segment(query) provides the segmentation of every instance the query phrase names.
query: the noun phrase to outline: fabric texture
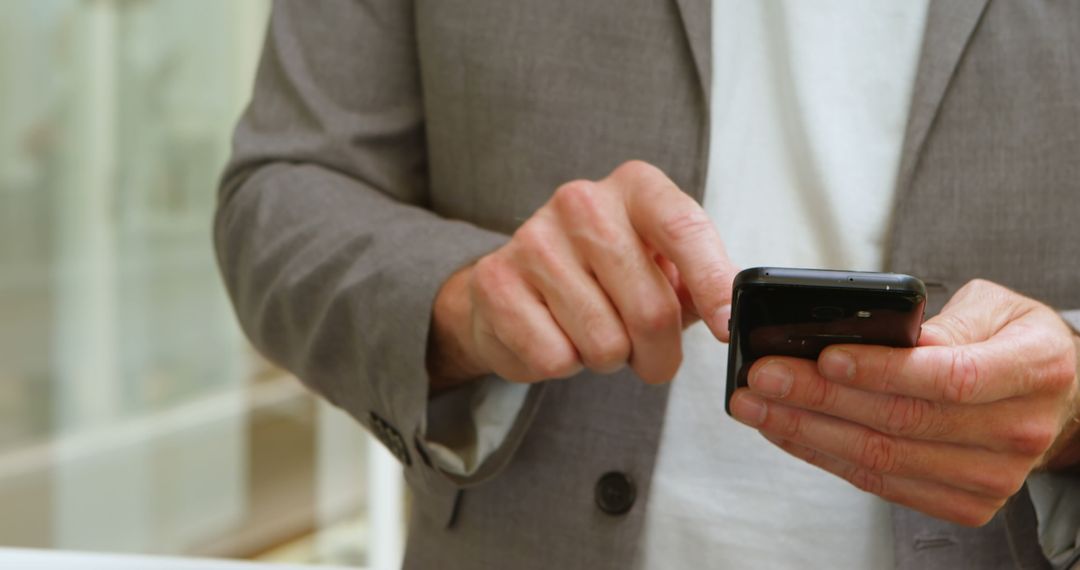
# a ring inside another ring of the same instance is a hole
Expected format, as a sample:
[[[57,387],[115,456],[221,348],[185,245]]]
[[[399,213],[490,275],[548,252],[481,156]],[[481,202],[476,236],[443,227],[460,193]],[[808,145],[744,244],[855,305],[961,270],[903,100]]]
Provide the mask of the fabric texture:
[[[530,389],[505,442],[469,478],[447,474],[431,462],[427,447],[428,393],[424,363],[431,303],[441,283],[456,269],[495,248],[566,180],[601,177],[631,157],[654,163],[697,200],[702,197],[708,148],[709,10],[708,0],[622,0],[618,2],[449,0],[276,0],[252,103],[237,129],[232,160],[224,177],[215,231],[218,258],[240,321],[257,348],[368,426],[400,457],[414,497],[406,568],[631,568],[642,529],[668,390],[642,384],[630,371],[544,383]],[[1080,309],[1080,240],[1073,239],[1080,212],[1080,48],[1077,43],[1080,3],[1051,1],[957,0],[931,3],[896,187],[897,200],[886,244],[886,268],[924,277],[937,307],[968,278],[990,278],[1066,311]],[[1045,567],[1026,489],[987,528],[963,530],[899,508],[893,510],[897,568],[940,568]],[[613,516],[598,509],[596,491],[601,475],[615,471],[637,490],[628,512]]]

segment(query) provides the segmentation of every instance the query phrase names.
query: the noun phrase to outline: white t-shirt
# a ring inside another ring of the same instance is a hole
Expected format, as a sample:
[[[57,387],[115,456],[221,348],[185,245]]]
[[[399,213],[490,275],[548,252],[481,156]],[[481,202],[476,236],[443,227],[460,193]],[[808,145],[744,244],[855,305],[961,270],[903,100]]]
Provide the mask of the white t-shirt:
[[[710,159],[704,206],[721,233],[733,261],[741,267],[770,266],[879,270],[927,7],[927,0],[818,0],[713,0],[713,74]],[[723,410],[728,346],[717,342],[701,323],[684,334],[684,363],[673,383],[648,503],[641,555],[641,568],[892,568],[892,527],[888,504],[821,470],[786,455],[749,428],[730,419]]]

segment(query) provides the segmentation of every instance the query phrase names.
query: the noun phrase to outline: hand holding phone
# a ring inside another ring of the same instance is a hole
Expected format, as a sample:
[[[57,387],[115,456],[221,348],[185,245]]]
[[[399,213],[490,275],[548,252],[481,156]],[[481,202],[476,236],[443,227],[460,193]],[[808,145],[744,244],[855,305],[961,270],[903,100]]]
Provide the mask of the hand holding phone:
[[[900,348],[859,344],[829,347],[814,360],[770,355],[751,365],[749,356],[739,350],[748,369],[750,389],[738,389],[728,403],[734,419],[758,431],[781,450],[846,480],[859,489],[932,516],[963,525],[978,526],[987,523],[1022,486],[1033,469],[1075,469],[1080,463],[1080,390],[1077,385],[1080,338],[1051,307],[995,283],[976,279],[957,290],[939,314],[922,325],[916,348]],[[735,342],[745,344],[747,336],[741,335]]]

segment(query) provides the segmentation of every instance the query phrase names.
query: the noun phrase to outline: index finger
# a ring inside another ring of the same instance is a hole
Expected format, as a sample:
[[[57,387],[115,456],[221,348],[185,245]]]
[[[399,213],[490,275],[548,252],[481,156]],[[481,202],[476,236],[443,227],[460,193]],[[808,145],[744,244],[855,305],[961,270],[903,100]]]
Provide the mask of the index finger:
[[[727,323],[731,310],[732,283],[737,270],[728,257],[718,232],[706,213],[699,204],[681,190],[658,169],[642,162],[630,162],[615,170],[611,177],[625,184],[627,213],[631,224],[645,242],[674,264],[684,281],[698,313],[718,339],[726,341],[728,337]]]
[[[977,404],[993,402],[1025,394],[1031,391],[1032,369],[1022,365],[1015,348],[992,340],[974,344],[954,346],[922,346],[914,348],[896,348],[867,345],[838,345],[826,348],[818,358],[818,368],[822,375],[829,380],[864,390],[900,395],[953,404]]]

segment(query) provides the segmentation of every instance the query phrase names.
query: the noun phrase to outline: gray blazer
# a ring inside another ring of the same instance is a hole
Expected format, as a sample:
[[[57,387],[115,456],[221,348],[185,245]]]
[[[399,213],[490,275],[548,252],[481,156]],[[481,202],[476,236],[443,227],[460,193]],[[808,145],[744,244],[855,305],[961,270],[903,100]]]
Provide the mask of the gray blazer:
[[[507,442],[469,480],[457,480],[433,467],[425,442],[436,401],[429,406],[425,354],[431,305],[439,286],[454,270],[495,248],[564,181],[602,177],[625,159],[640,158],[661,167],[687,192],[700,200],[707,162],[710,71],[710,6],[707,0],[277,0],[252,102],[236,131],[234,155],[222,182],[215,234],[220,265],[241,323],[256,347],[366,426],[400,458],[414,497],[406,564],[410,568],[624,569],[634,566],[668,390],[638,382],[630,371],[533,386]],[[1080,45],[1080,2],[1053,0],[950,0],[931,3],[903,152],[887,258],[889,269],[919,275],[931,284],[931,302],[939,307],[959,285],[974,277],[987,277],[1066,311],[1080,306]],[[895,508],[897,568],[1044,568],[1028,494],[1021,491],[992,523],[968,530]],[[598,480],[610,471],[632,486],[633,496]],[[613,498],[630,503],[628,512],[613,516],[600,507]]]

